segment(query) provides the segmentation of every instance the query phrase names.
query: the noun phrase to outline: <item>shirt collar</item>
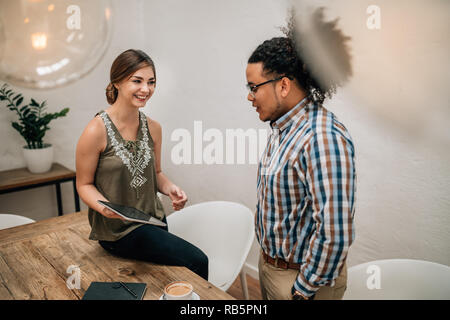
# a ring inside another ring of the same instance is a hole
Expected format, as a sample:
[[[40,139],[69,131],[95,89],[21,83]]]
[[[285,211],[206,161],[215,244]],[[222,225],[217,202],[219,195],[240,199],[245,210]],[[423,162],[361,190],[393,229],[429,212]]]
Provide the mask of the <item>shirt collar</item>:
[[[306,106],[310,101],[310,100],[308,96],[303,99],[294,107],[285,114],[278,119],[270,123],[272,129],[277,129],[281,131],[282,131],[292,124],[292,123],[297,121],[306,111],[305,105]]]

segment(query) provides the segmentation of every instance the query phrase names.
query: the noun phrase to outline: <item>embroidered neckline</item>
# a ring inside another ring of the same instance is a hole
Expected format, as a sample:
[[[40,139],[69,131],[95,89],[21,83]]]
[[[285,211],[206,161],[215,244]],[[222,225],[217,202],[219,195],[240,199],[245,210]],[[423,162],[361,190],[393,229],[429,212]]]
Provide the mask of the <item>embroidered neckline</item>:
[[[126,166],[131,174],[132,178],[130,185],[132,188],[137,189],[146,183],[147,179],[143,174],[151,158],[151,150],[148,144],[149,139],[146,119],[144,114],[140,111],[139,113],[141,125],[142,139],[138,139],[137,141],[126,141],[119,134],[121,142],[119,142],[113,129],[113,124],[105,110],[100,115],[105,123],[106,129],[116,156],[118,156]],[[135,148],[134,152],[129,151],[130,142]]]

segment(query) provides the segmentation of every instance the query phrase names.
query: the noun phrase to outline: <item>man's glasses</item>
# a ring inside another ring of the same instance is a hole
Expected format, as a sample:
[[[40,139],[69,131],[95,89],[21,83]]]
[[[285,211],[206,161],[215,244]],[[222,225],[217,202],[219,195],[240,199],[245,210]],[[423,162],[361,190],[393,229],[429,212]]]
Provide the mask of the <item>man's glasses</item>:
[[[266,81],[262,83],[254,85],[246,84],[246,87],[249,92],[250,95],[254,98],[255,98],[255,93],[256,93],[258,88],[263,85],[268,83],[280,80],[286,76],[282,76],[280,77]],[[288,78],[290,79],[289,76]]]

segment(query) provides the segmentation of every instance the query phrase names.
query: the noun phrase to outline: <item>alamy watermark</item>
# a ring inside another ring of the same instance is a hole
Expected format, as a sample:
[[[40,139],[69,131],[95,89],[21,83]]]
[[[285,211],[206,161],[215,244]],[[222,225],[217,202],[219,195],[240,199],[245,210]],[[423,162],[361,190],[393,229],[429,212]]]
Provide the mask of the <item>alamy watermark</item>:
[[[81,271],[79,266],[77,265],[71,265],[67,268],[66,273],[70,275],[66,281],[67,288],[71,290],[76,289],[80,289],[81,287]]]
[[[367,7],[366,12],[366,13],[370,15],[367,20],[366,25],[369,30],[380,30],[381,28],[381,10],[379,6],[375,5],[371,5]]]
[[[367,278],[366,283],[366,285],[369,290],[380,289],[381,289],[381,269],[379,266],[375,265],[369,265],[366,270],[366,273],[371,275]]]
[[[81,10],[79,6],[77,5],[71,5],[67,7],[66,12],[66,13],[71,15],[66,19],[66,25],[67,29],[72,30],[80,30],[81,28]]]
[[[175,129],[171,134],[170,140],[177,143],[171,148],[171,162],[177,165],[186,164],[205,164],[209,165],[218,164],[225,164],[229,165],[240,164],[257,164],[259,157],[265,149],[267,143],[268,129],[230,129],[220,130],[216,128],[209,128],[204,130],[202,121],[194,121],[194,127],[193,134],[188,130],[184,128]]]

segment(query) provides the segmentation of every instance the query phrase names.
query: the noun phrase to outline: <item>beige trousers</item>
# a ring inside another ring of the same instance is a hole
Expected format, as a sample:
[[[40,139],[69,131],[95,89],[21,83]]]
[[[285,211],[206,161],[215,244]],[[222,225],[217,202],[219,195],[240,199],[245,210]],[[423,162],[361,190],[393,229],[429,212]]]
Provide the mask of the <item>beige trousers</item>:
[[[286,269],[278,268],[264,261],[261,253],[259,261],[259,279],[261,288],[262,298],[265,300],[291,300],[292,298],[291,290],[295,281],[296,281],[299,271],[292,269]],[[316,300],[341,300],[346,289],[347,279],[347,267],[345,262],[341,272],[341,273],[336,280],[334,287],[326,286],[320,287],[314,298]]]

